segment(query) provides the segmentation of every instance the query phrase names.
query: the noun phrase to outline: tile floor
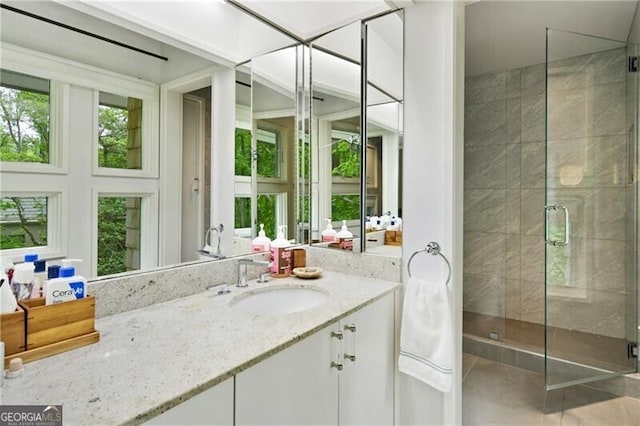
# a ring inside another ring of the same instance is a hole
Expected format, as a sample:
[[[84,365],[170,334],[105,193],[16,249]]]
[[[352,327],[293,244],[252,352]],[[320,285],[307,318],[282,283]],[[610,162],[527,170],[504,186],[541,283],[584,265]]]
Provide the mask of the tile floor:
[[[543,391],[543,378],[541,374],[490,361],[473,355],[464,354],[463,363],[463,401],[462,416],[464,425],[591,425],[605,426],[640,425],[640,400],[628,397],[621,397],[584,386],[576,386],[548,392]]]

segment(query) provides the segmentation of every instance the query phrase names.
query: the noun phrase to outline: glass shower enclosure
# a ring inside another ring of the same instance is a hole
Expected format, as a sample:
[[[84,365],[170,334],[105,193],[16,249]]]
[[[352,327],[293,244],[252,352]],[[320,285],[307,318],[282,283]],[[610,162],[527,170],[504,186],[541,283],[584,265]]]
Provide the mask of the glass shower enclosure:
[[[544,221],[545,253],[545,386],[548,390],[596,380],[637,370],[637,359],[632,354],[638,339],[637,296],[637,97],[636,46],[623,42],[564,31],[547,29],[546,83],[545,198]]]

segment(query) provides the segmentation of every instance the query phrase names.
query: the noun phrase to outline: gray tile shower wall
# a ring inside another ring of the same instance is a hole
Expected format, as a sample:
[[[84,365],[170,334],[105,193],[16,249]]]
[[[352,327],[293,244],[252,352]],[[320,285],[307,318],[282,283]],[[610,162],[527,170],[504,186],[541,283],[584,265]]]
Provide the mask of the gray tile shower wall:
[[[581,289],[580,297],[564,295],[550,298],[550,325],[615,337],[625,337],[624,315],[628,258],[629,196],[625,196],[627,165],[625,48],[553,62],[549,69],[548,81],[549,95],[548,189],[550,198],[561,197],[575,216],[571,223],[572,250],[579,252],[581,256],[572,256],[555,248],[548,253],[559,269],[552,283]],[[464,261],[464,307],[466,311],[538,323],[544,323],[544,268],[543,219],[545,194],[545,64],[496,73],[467,77],[465,85]],[[574,179],[577,168],[581,179]]]

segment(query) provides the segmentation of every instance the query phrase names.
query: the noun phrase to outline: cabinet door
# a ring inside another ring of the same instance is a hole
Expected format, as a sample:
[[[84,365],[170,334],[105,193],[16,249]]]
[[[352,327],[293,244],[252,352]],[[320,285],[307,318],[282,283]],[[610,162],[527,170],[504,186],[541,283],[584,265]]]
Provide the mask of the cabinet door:
[[[393,425],[395,353],[394,352],[394,294],[390,294],[339,322],[344,334],[343,345],[344,353],[342,358],[344,367],[339,379],[340,409],[340,424]],[[356,360],[350,360],[353,355]]]
[[[338,377],[337,370],[331,367],[331,361],[338,346],[332,342],[331,332],[337,328],[335,324],[305,339],[261,362],[236,376],[236,425],[336,425],[338,421]]]
[[[145,424],[152,425],[233,425],[234,394],[233,377],[191,398],[162,414],[150,420]]]

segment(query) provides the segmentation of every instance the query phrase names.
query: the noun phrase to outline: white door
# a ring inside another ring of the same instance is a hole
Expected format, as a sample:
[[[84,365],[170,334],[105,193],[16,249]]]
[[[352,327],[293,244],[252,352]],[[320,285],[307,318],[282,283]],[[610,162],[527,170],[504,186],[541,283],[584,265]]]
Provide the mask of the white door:
[[[197,260],[196,250],[200,249],[204,246],[203,205],[203,191],[204,185],[203,174],[204,166],[203,162],[204,136],[204,100],[195,97],[183,96],[183,129],[182,152],[182,185],[181,258],[181,262]]]

